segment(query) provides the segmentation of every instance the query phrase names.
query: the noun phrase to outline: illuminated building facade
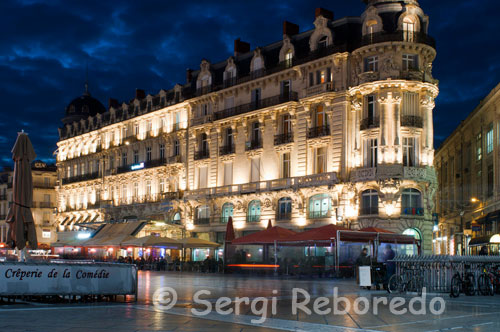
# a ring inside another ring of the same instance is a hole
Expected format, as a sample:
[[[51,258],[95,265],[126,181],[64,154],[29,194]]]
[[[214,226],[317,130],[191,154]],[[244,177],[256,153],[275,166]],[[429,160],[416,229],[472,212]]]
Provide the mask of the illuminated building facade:
[[[433,196],[437,185],[433,166],[433,139],[432,112],[438,89],[431,71],[436,52],[433,39],[427,35],[428,19],[415,0],[397,1],[367,1],[367,10],[359,17],[349,17],[335,20],[331,11],[317,8],[313,30],[301,32],[296,24],[283,22],[283,40],[251,51],[248,43],[236,39],[233,55],[225,61],[213,64],[203,59],[198,71],[187,70],[187,83],[152,96],[138,90],[132,102],[120,104],[111,99],[108,111],[87,93],[68,107],[58,146],[60,210],[61,229],[84,226],[97,220],[125,219],[129,216],[180,225],[183,230],[214,241],[222,241],[228,217],[233,217],[236,230],[241,234],[263,229],[271,218],[274,225],[295,229],[311,228],[330,223],[341,223],[352,228],[375,226],[399,232],[415,232],[423,239],[425,251],[431,251]]]
[[[435,229],[434,244],[435,252],[443,254],[477,254],[482,245],[488,245],[493,252],[498,255],[498,243],[489,244],[492,236],[500,232],[500,203],[499,196],[500,192],[498,168],[499,162],[500,123],[499,119],[500,109],[500,85],[497,85],[441,145],[436,153],[435,165],[439,183],[439,191],[436,197],[436,208],[439,218],[439,223]],[[470,240],[471,247],[467,247]]]

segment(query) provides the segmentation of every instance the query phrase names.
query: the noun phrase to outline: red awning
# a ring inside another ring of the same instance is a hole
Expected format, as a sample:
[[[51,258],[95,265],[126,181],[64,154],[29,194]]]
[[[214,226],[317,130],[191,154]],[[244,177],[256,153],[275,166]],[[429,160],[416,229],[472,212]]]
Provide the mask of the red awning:
[[[393,234],[395,233],[381,228],[373,227],[364,227],[366,228],[362,228],[358,231],[366,232],[381,233],[393,233]]]
[[[277,226],[272,227],[246,236],[240,237],[232,241],[232,244],[272,244],[276,241],[280,242],[281,241],[289,238],[297,233],[293,231]]]
[[[319,227],[300,233],[298,233],[280,242],[283,243],[308,243],[313,245],[316,244],[323,244],[332,242],[331,238],[336,238],[338,230],[347,230],[346,228],[332,224],[330,224],[325,226]]]
[[[358,231],[346,230],[340,232],[340,236],[339,241],[350,242],[359,242],[363,243],[365,242],[374,241],[377,237],[377,233],[371,232],[364,232]]]
[[[419,242],[419,241],[414,238],[414,237],[410,235],[396,234],[380,233],[379,235],[379,239],[380,243],[388,243],[407,244],[411,244]]]

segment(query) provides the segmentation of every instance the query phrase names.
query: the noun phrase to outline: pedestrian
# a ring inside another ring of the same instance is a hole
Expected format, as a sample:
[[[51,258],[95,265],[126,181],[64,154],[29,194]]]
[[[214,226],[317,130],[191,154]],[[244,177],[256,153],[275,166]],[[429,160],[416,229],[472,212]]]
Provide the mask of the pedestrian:
[[[480,251],[479,254],[481,256],[487,256],[488,254],[488,250],[486,246],[482,246]]]
[[[357,270],[356,279],[356,280],[359,285],[359,267],[362,266],[370,266],[371,262],[370,256],[368,256],[368,250],[367,248],[363,248],[355,263],[357,267],[356,270]]]
[[[383,261],[386,265],[386,277],[384,282],[384,286],[385,288],[387,284],[389,279],[395,272],[395,264],[392,260],[394,259],[395,255],[395,253],[392,248],[390,244],[387,244],[385,248],[383,259]]]

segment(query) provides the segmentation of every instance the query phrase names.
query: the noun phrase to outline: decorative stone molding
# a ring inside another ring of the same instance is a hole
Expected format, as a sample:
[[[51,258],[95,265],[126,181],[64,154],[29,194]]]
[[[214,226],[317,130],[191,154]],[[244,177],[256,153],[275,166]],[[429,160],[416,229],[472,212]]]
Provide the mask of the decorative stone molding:
[[[394,105],[402,103],[401,102],[401,97],[398,93],[390,91],[386,93],[386,96],[379,96],[378,101],[379,103],[383,105],[386,104]]]
[[[351,171],[351,181],[356,182],[362,182],[374,180],[376,175],[376,168],[359,168]]]
[[[258,148],[260,149],[255,149],[246,151],[246,154],[248,158],[260,157],[261,156],[263,152],[263,148]]]
[[[358,83],[356,84],[361,84],[365,83],[379,80],[380,76],[380,73],[378,72],[366,71],[368,72],[363,72],[358,74],[357,76],[358,78]]]
[[[318,42],[321,37],[326,36],[327,38],[327,45],[331,45],[333,42],[333,38],[331,30],[328,27],[328,19],[322,16],[318,16],[315,20],[314,22],[315,30],[311,35],[309,42],[310,50],[312,51],[316,51]]]

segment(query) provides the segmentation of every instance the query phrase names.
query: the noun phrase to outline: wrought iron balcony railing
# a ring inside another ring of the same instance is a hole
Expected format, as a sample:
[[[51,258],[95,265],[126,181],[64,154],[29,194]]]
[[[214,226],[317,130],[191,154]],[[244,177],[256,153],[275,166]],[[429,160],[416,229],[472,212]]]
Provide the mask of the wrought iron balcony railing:
[[[308,138],[314,138],[321,137],[325,136],[330,135],[330,129],[328,125],[322,125],[324,126],[320,126],[309,128],[308,134]]]
[[[270,97],[249,103],[240,105],[222,110],[214,113],[214,120],[218,120],[233,116],[239,115],[245,113],[255,110],[273,106],[292,101],[298,101],[298,93],[293,91],[291,92]]]
[[[221,156],[226,155],[232,154],[235,153],[235,145],[233,144],[229,145],[225,145],[220,147],[219,153]]]
[[[418,116],[410,115],[403,115],[401,118],[401,126],[423,128],[423,121],[422,117]]]
[[[274,145],[280,145],[289,143],[293,142],[293,134],[292,132],[288,132],[288,133],[279,134],[274,136]]]
[[[194,160],[200,160],[209,158],[210,156],[209,150],[198,150],[200,151],[196,151],[194,155]]]
[[[378,215],[379,213],[378,206],[370,206],[368,207],[362,207],[360,210],[360,215]]]
[[[62,179],[62,183],[63,185],[77,182],[86,181],[95,179],[99,178],[99,174],[98,172],[94,172],[94,173],[87,174],[65,178]]]
[[[363,36],[363,37],[359,45],[359,47],[377,43],[390,42],[410,42],[424,44],[436,48],[436,43],[434,39],[428,35],[422,32],[412,32],[399,30],[394,32],[379,32]]]
[[[262,140],[260,139],[254,139],[250,141],[247,141],[246,144],[246,151],[249,151],[262,148]]]
[[[380,122],[379,117],[375,117],[373,118],[366,118],[361,120],[360,126],[360,130],[364,130],[373,128],[377,128],[380,126]]]

